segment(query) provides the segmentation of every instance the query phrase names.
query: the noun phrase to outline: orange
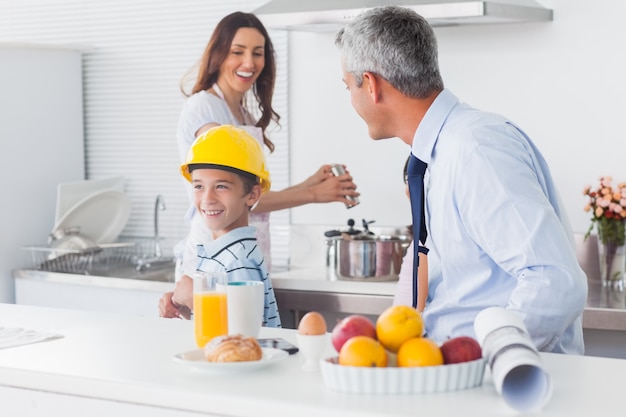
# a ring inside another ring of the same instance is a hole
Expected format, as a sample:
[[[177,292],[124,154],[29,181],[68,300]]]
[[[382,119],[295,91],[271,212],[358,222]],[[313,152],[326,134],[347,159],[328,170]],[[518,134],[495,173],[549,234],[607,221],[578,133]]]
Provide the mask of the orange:
[[[401,345],[406,341],[412,338],[422,336],[424,328],[423,320],[420,314],[412,307],[403,305],[396,305],[388,308],[377,318],[376,327],[377,338],[384,347],[393,353],[397,353]]]
[[[419,337],[420,338],[413,338],[403,343],[398,352],[397,357],[397,363],[399,367],[435,366],[444,364],[443,355],[438,345],[431,339]]]
[[[387,354],[384,348],[378,341],[366,336],[354,336],[344,343],[339,353],[339,365],[366,367],[387,367]]]

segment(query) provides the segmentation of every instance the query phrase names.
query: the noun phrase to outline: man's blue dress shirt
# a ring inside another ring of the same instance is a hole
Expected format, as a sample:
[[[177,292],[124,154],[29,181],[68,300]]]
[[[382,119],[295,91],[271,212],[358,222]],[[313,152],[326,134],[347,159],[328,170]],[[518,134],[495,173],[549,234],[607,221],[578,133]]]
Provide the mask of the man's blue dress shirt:
[[[426,215],[429,235],[427,245],[429,249],[429,302],[423,314],[428,335],[439,342],[458,335],[474,336],[473,321],[478,312],[489,306],[501,306],[519,312],[536,346],[542,351],[583,354],[584,350],[582,330],[582,312],[586,303],[587,287],[586,276],[578,264],[572,232],[545,160],[524,132],[508,120],[498,115],[480,111],[460,102],[449,90],[443,90],[432,104],[416,131],[412,147],[413,154],[428,164],[426,179]]]

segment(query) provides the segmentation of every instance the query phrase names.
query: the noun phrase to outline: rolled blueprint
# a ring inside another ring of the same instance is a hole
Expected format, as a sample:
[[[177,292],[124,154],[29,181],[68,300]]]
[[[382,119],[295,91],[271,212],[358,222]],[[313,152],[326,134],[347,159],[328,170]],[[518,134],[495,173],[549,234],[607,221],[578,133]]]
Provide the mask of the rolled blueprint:
[[[480,312],[475,319],[474,326],[477,338],[482,348],[483,355],[491,369],[492,377],[496,390],[510,407],[519,411],[532,411],[540,409],[548,402],[552,394],[552,383],[549,375],[543,366],[537,349],[532,341],[520,316],[513,312],[500,307],[491,307]]]

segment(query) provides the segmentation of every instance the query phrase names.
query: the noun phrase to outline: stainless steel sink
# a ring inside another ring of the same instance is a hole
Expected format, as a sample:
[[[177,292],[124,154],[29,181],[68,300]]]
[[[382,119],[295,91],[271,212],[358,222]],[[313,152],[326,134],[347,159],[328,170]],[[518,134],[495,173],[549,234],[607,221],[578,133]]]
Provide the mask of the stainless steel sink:
[[[137,264],[133,263],[111,265],[106,267],[99,267],[95,265],[88,271],[86,271],[86,275],[132,279],[165,282],[175,282],[175,263],[173,259],[163,258],[164,259],[154,260],[148,264],[143,264],[141,268],[137,268]]]
[[[175,258],[155,254],[151,247],[145,247],[147,242],[154,244],[151,238],[135,242],[125,242],[101,247],[100,250],[87,252],[79,250],[71,250],[59,255],[54,248],[38,246],[23,247],[31,253],[36,270],[51,272],[93,276],[121,278],[165,282],[174,282],[175,270]]]

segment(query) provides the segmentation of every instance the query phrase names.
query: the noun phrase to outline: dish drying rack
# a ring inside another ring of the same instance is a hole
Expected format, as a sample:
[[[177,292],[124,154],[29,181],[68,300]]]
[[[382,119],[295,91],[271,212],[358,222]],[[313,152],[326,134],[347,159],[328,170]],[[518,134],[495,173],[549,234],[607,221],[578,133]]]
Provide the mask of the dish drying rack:
[[[75,249],[54,248],[47,246],[30,245],[22,248],[30,253],[32,263],[31,267],[37,270],[62,273],[85,274],[90,275],[117,266],[137,264],[140,260],[154,255],[155,243],[154,239],[125,240],[123,237],[116,243],[100,244],[95,247],[81,250]]]

